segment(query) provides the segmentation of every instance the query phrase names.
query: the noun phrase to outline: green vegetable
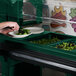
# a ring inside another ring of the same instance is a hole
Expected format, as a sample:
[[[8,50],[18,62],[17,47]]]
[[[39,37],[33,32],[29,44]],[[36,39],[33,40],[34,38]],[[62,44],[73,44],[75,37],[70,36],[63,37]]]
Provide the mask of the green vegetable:
[[[19,32],[15,34],[17,35],[25,35],[30,33],[30,30],[26,29],[21,29],[18,31]]]
[[[40,39],[41,40],[36,40],[30,41],[31,43],[40,44],[44,44],[42,45],[47,44],[53,43],[61,40],[56,37],[53,38],[46,38],[48,39],[44,38]]]
[[[76,44],[75,44],[72,42],[63,42],[62,44],[56,45],[56,48],[60,48],[64,50],[70,51],[74,49],[76,49]]]

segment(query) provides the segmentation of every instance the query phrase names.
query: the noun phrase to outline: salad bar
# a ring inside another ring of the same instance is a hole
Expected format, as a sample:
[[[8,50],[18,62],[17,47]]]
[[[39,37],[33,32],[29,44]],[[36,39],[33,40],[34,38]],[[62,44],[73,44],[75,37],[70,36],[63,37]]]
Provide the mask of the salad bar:
[[[57,33],[53,32],[49,32],[45,31],[39,34],[32,34],[26,37],[22,38],[14,38],[3,35],[2,34],[0,35],[3,41],[0,47],[1,47],[0,49],[5,49],[3,50],[9,51],[10,55],[11,58],[15,59],[25,62],[29,61],[27,62],[35,64],[45,67],[48,67],[53,68],[60,71],[70,73],[74,73],[75,75],[76,71],[76,41],[75,43],[76,37],[74,36],[73,36],[62,34]],[[17,46],[12,46],[15,45]],[[6,40],[5,38],[6,36]],[[8,46],[9,44],[9,48]]]
[[[76,0],[67,0],[63,1],[57,0],[38,0],[3,0],[1,1],[0,2],[0,7],[1,5],[0,12],[0,22],[9,21],[13,21],[17,22],[20,26],[21,27],[27,25],[32,26],[35,24],[41,24],[41,26],[35,25],[39,27],[34,27],[20,28],[19,31],[10,32],[9,35],[11,36],[5,36],[7,35],[0,34],[0,49],[2,53],[0,53],[5,58],[4,62],[5,60],[4,64],[2,62],[2,66],[3,65],[5,64],[4,72],[4,75],[2,76],[15,76],[11,73],[12,74],[10,75],[7,74],[11,72],[9,72],[7,72],[8,70],[10,71],[10,66],[9,58],[12,60],[16,61],[19,60],[19,61],[33,63],[33,64],[45,67],[53,68],[53,69],[57,70],[71,74],[75,74],[74,76],[76,76],[76,22],[76,9],[75,9],[76,4],[74,1],[73,3],[71,2]],[[48,31],[44,31],[43,27],[46,30],[50,30]],[[70,3],[68,2],[68,5],[66,1],[71,1],[70,2]],[[56,31],[54,32],[49,32],[51,31]],[[55,33],[55,32],[59,32],[60,33]],[[9,28],[4,28],[6,29],[10,28],[8,27]],[[5,70],[5,68],[6,68],[7,70]],[[63,34],[58,34],[61,33]],[[70,35],[65,35],[68,34]],[[12,61],[11,63],[13,64]],[[9,64],[7,64],[8,62]],[[41,27],[43,28],[40,28]],[[71,36],[72,35],[74,36]],[[6,55],[3,55],[4,54]],[[7,66],[7,68],[6,67]]]

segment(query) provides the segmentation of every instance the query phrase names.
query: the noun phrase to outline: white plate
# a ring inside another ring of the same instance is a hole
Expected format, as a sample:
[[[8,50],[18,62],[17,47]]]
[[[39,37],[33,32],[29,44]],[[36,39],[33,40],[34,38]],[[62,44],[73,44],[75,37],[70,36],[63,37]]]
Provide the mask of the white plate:
[[[44,29],[40,27],[27,27],[23,29],[29,29],[32,34],[38,34],[44,32]]]
[[[31,35],[31,31],[29,34],[21,35],[17,35],[15,34],[19,32],[17,31],[12,31],[14,32],[10,32],[8,33],[14,37],[12,38],[21,38],[26,37],[30,35]]]
[[[8,33],[14,37],[12,38],[21,38],[26,37],[32,34],[38,34],[44,32],[44,29],[39,27],[28,27],[23,29],[27,29],[30,30],[30,34],[21,35],[17,35],[15,34],[19,32],[17,31],[10,32]]]

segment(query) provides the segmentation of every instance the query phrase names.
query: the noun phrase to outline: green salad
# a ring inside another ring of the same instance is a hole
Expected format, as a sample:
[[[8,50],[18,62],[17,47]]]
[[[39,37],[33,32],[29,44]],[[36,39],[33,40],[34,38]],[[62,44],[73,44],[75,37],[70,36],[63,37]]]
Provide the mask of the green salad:
[[[47,44],[53,43],[61,40],[56,37],[52,37],[54,38],[43,38],[39,40],[36,40],[30,41],[31,43],[42,44],[42,45]]]
[[[56,48],[60,48],[64,50],[70,51],[76,49],[76,44],[72,42],[63,42],[62,44],[56,45]]]
[[[30,34],[30,30],[26,29],[19,29],[18,33],[15,34],[18,35],[23,35]]]

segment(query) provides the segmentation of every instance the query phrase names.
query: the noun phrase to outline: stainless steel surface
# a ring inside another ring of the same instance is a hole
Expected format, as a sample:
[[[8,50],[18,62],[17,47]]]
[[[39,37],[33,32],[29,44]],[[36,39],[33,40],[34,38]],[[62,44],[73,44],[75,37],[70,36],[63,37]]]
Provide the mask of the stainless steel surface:
[[[19,57],[20,57],[31,60],[42,63],[50,65],[64,69],[76,72],[76,68],[74,67],[73,67],[66,65],[54,62],[45,60],[38,58],[26,55],[24,55],[16,53],[12,53],[12,55]]]

